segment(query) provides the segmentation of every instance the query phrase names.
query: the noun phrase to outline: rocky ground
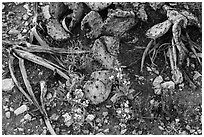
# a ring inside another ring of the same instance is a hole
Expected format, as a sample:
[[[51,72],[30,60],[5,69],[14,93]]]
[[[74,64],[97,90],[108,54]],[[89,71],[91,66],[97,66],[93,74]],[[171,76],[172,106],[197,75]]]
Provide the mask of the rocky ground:
[[[166,13],[161,7],[165,4],[175,8],[176,11],[186,10],[197,17],[202,29],[202,4],[200,3],[130,3],[113,2],[107,3],[50,3],[46,2],[37,4],[37,22],[34,22],[36,4],[20,2],[12,3],[2,3],[2,82],[2,134],[7,135],[15,134],[20,135],[24,134],[27,135],[34,134],[47,135],[51,134],[46,124],[43,116],[34,104],[30,103],[18,89],[12,81],[8,65],[9,55],[8,51],[15,42],[26,41],[40,46],[42,41],[52,47],[63,48],[70,51],[79,50],[88,52],[63,55],[51,55],[47,53],[34,53],[37,55],[59,65],[60,61],[69,73],[70,80],[68,81],[49,69],[29,61],[25,59],[25,65],[29,80],[37,100],[40,101],[40,81],[44,81],[47,86],[47,93],[43,99],[45,103],[45,108],[50,122],[56,134],[65,135],[108,135],[112,134],[121,135],[146,135],[150,134],[159,135],[202,135],[202,95],[201,91],[202,85],[202,64],[189,52],[183,63],[180,67],[183,74],[183,81],[176,84],[172,77],[170,64],[167,53],[167,46],[161,46],[164,43],[170,43],[172,36],[172,31],[170,30],[160,38],[157,41],[161,48],[157,48],[156,58],[152,62],[151,54],[147,55],[142,73],[140,69],[142,56],[144,51],[150,40],[145,34],[154,25],[162,22],[168,19]],[[187,32],[192,40],[202,48],[202,33],[200,28],[194,24],[182,29],[182,34]],[[17,59],[14,59],[14,65],[15,75],[20,84],[26,90],[20,70]],[[36,28],[38,35],[43,40],[40,42],[36,36],[31,40],[33,33],[31,30],[36,25],[35,23],[39,24]],[[181,38],[186,46],[188,42],[185,38]]]

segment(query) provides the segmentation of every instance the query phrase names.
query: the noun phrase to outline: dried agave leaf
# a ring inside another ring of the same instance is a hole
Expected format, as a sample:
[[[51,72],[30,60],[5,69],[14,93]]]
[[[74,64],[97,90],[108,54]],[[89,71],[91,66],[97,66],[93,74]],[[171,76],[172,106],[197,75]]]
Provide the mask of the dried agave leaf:
[[[28,80],[28,79],[24,63],[24,60],[20,58],[18,58],[19,60],[19,65],[22,76],[26,87],[28,92],[30,95],[34,104],[41,112],[42,113],[41,107],[40,106],[34,94],[31,86],[29,81]]]
[[[41,107],[43,112],[41,112],[45,115],[44,116],[45,123],[48,129],[51,134],[52,135],[56,135],[56,134],[49,120],[47,113],[45,109],[44,101],[45,95],[47,91],[47,88],[45,87],[46,85],[45,81],[40,81],[41,94],[40,95]]]
[[[140,67],[141,73],[143,71],[143,67],[146,55],[147,55],[147,53],[149,50],[151,46],[154,41],[155,40],[151,40],[148,44],[147,47],[146,47],[144,52],[143,53],[142,59],[141,62],[141,69]]]
[[[36,28],[36,26],[34,26],[31,30],[32,33],[40,44],[41,46],[45,47],[49,47],[49,46],[38,34]]]
[[[70,79],[69,76],[68,76],[63,72],[60,70],[65,70],[66,72],[66,70],[51,62],[47,60],[33,54],[28,52],[16,49],[13,50],[17,53],[16,54],[23,58],[28,60],[37,64],[45,67],[52,70],[52,71],[56,71],[59,75],[68,80]]]
[[[81,50],[71,50],[62,48],[48,47],[43,47],[41,46],[28,43],[26,43],[27,47],[16,46],[26,51],[31,52],[40,52],[54,54],[80,54],[89,53],[89,51]]]
[[[27,98],[29,102],[33,103],[32,99],[30,97],[24,90],[21,86],[19,82],[17,80],[14,74],[13,62],[14,58],[10,53],[9,55],[9,70],[12,78],[15,84],[21,93]]]
[[[163,22],[155,25],[149,29],[146,33],[146,35],[147,37],[155,40],[156,39],[162,36],[168,31],[172,24],[169,20],[167,20]]]

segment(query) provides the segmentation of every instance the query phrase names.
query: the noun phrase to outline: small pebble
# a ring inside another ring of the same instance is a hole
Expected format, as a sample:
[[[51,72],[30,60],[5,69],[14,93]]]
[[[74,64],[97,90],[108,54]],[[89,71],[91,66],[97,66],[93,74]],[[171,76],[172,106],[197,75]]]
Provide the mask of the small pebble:
[[[9,111],[9,110],[8,106],[3,106],[4,111]]]
[[[160,95],[162,90],[160,89],[162,88],[158,88],[154,90],[155,94]]]
[[[30,17],[26,14],[23,15],[23,20],[26,20]]]
[[[19,34],[19,31],[15,29],[10,29],[12,30],[9,30],[8,34],[13,35],[15,35]]]
[[[8,110],[5,114],[6,118],[8,118],[9,119],[11,115],[11,114]]]
[[[104,130],[105,133],[108,133],[109,131],[108,127],[107,129]]]
[[[24,24],[26,26],[30,25],[29,24],[27,20]]]
[[[101,114],[105,117],[108,115],[108,111],[107,113],[106,111]]]
[[[30,114],[26,114],[24,117],[25,120],[31,121],[31,117],[32,118]]]
[[[187,132],[185,131],[183,131],[179,134],[183,135],[187,135]]]
[[[23,105],[21,106],[14,111],[14,114],[17,115],[21,114],[28,110],[28,106],[27,105]]]
[[[49,101],[52,97],[52,94],[50,93],[48,93],[46,97]]]
[[[55,113],[54,112],[50,118],[50,120],[52,120],[57,121],[59,117],[60,116]]]
[[[12,79],[8,78],[7,79],[3,79],[2,82],[2,90],[5,91],[9,91],[13,89],[14,85],[14,83]]]
[[[122,134],[126,134],[124,133],[128,130],[126,129],[122,129],[120,133]]]
[[[188,125],[186,125],[186,129],[189,130],[191,130],[191,127]]]
[[[154,103],[154,99],[152,99],[151,101],[150,99],[150,104],[153,105]]]
[[[102,132],[100,132],[95,135],[106,135]]]
[[[42,135],[46,135],[47,131],[48,130],[44,129],[41,134]]]
[[[163,130],[165,129],[161,126],[159,126],[157,127],[161,130]]]
[[[159,76],[155,78],[153,82],[153,86],[156,87],[156,86],[161,84],[163,81],[163,80],[162,76]]]
[[[89,114],[86,119],[88,121],[93,121],[95,117],[93,114]]]
[[[22,31],[22,33],[27,33],[27,29],[24,28]]]
[[[15,110],[11,107],[9,108],[12,113],[13,111]]]

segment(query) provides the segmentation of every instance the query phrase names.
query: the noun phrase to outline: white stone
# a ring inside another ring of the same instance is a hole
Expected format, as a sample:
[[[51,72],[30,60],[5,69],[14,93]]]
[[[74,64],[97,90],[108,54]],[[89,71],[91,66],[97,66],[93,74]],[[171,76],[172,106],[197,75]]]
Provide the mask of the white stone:
[[[160,85],[163,81],[163,80],[162,76],[159,76],[155,78],[153,82],[153,85],[154,87]]]
[[[13,28],[14,29],[9,30],[8,34],[13,35],[15,35],[19,33],[19,31]]]
[[[162,89],[163,88],[168,89],[174,89],[175,87],[175,83],[172,81],[168,81],[161,84]]]
[[[154,90],[155,94],[160,95],[161,93],[161,88],[157,88]]]
[[[198,71],[194,71],[195,75],[194,73],[193,80],[197,80],[199,77],[203,77],[202,76]]]
[[[46,98],[48,99],[48,100],[52,98],[52,94],[50,93],[48,93]]]
[[[64,118],[65,125],[68,127],[72,125],[73,121],[72,116],[68,113],[64,113],[66,114],[62,115]]]
[[[28,110],[28,106],[24,104],[24,105],[21,106],[14,111],[14,114],[17,115],[21,114]]]
[[[161,130],[163,130],[165,129],[161,126],[159,126],[157,127]]]
[[[30,114],[26,114],[24,117],[24,119],[30,121],[32,117],[31,116]]]
[[[5,114],[6,118],[8,118],[9,119],[11,115],[11,114],[8,110]]]
[[[13,89],[14,85],[13,80],[8,78],[9,79],[3,79],[2,82],[2,90],[5,91],[9,91]]]
[[[126,129],[122,129],[121,132],[121,134],[126,134],[124,133],[128,130]]]
[[[95,115],[91,114],[89,114],[86,119],[88,121],[93,121],[95,117]]]
[[[29,16],[26,14],[23,15],[23,20],[28,20]]]
[[[108,114],[108,112],[103,112],[102,114],[105,118]]]
[[[42,12],[45,19],[49,19],[51,16],[49,12],[49,5],[45,5],[47,6],[42,7]]]

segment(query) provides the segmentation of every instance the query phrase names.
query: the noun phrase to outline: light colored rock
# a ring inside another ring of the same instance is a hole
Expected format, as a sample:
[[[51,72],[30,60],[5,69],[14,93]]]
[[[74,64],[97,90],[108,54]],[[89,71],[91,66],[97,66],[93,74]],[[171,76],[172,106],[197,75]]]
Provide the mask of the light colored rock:
[[[26,14],[23,15],[23,20],[28,20],[29,16]]]
[[[72,114],[71,116],[69,113],[64,113],[66,114],[62,115],[64,118],[64,122],[67,127],[71,126],[73,122]]]
[[[45,5],[47,6],[42,7],[42,12],[45,19],[49,19],[51,16],[49,12],[49,5]]]
[[[50,118],[50,120],[52,120],[57,121],[59,117],[60,116],[55,113],[53,113]]]
[[[163,88],[168,89],[175,89],[175,83],[172,81],[168,81],[161,84],[162,89]]]
[[[2,90],[5,91],[9,91],[13,89],[14,85],[14,83],[12,79],[8,78],[7,79],[3,79],[2,82]]]
[[[106,135],[102,132],[100,132],[95,135]]]
[[[52,94],[49,92],[46,97],[49,101],[52,97]]]
[[[91,114],[89,114],[86,118],[87,121],[93,121],[95,117],[95,115]]]
[[[158,76],[154,79],[153,84],[154,88],[155,87],[159,85],[163,82],[163,80],[162,76]]]
[[[9,30],[8,34],[12,35],[16,35],[19,34],[19,31],[14,28],[10,30]]]
[[[198,71],[194,71],[194,72],[193,80],[197,80],[199,77],[203,77],[202,76]]]
[[[24,104],[24,105],[21,106],[14,111],[14,114],[17,115],[21,114],[28,110],[28,106]]]
[[[162,90],[160,89],[162,88],[156,88],[155,90],[154,88],[154,93],[158,95],[160,95]]]
[[[121,134],[126,134],[124,133],[128,130],[126,129],[122,129],[120,133]]]
[[[11,115],[10,111],[7,111],[5,114],[6,118],[8,118],[9,119]]]
[[[33,117],[29,114],[26,114],[24,117],[24,119],[30,121],[32,118]]]
[[[106,111],[101,114],[105,117],[108,115],[108,112]]]

